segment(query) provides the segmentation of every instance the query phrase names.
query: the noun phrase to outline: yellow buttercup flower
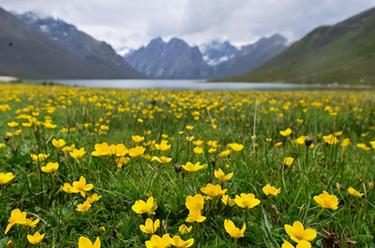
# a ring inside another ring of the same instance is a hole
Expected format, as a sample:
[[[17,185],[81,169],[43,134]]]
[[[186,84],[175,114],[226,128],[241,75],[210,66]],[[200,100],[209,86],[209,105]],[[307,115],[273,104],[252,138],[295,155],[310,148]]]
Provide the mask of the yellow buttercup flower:
[[[156,150],[163,151],[167,151],[171,149],[171,145],[169,143],[168,145],[168,140],[163,140],[159,143],[161,144],[156,144],[154,145]]]
[[[372,149],[368,146],[366,145],[368,144],[363,143],[359,143],[355,146],[358,146],[356,147],[362,150],[367,151],[371,150]]]
[[[325,191],[323,191],[323,193],[313,197],[314,201],[319,204],[322,208],[327,208],[335,210],[338,208],[339,201],[337,197],[336,196],[332,194],[332,195]]]
[[[48,162],[46,165],[41,167],[42,172],[47,173],[52,173],[58,170],[59,166],[59,163],[57,162]]]
[[[269,185],[271,184],[266,184],[262,189],[263,193],[268,196],[268,195],[275,196],[276,196],[281,192],[280,188],[276,188],[276,187]]]
[[[172,161],[172,158],[171,158],[164,156],[159,157],[155,156],[154,155],[151,159],[151,161],[155,161],[161,164],[166,164]]]
[[[236,143],[231,143],[227,145],[229,148],[236,152],[238,152],[242,150],[243,150],[244,146],[244,145]]]
[[[281,248],[310,248],[312,247],[310,242],[303,240],[301,240],[301,241],[297,243],[296,247],[295,247],[289,242],[285,240],[284,243],[283,243]]]
[[[16,176],[11,172],[0,172],[0,185],[4,185],[10,183]]]
[[[96,202],[100,200],[102,197],[96,193],[95,193],[91,195],[86,198],[86,201],[90,203],[91,204]]]
[[[180,225],[178,229],[181,234],[186,234],[191,232],[193,227],[191,226],[186,226],[185,224],[181,224],[183,225]]]
[[[8,224],[5,230],[4,235],[6,235],[14,225],[18,224],[19,225],[25,225],[33,228],[38,224],[40,220],[38,219],[33,220],[28,218],[27,217],[27,213],[25,212],[23,212],[19,209],[13,209],[11,213],[10,217],[8,220]]]
[[[143,142],[144,141],[144,137],[139,135],[134,135],[133,137],[132,135],[132,140],[137,143]]]
[[[246,208],[250,209],[255,207],[261,203],[261,201],[255,197],[255,195],[251,193],[245,194],[247,193],[241,193],[240,195],[236,195],[236,196],[234,200],[237,205],[242,208]]]
[[[210,197],[222,196],[223,195],[226,193],[227,189],[222,189],[221,185],[217,184],[213,184],[209,183],[205,186],[200,188],[200,191]]]
[[[82,158],[83,158],[83,157],[86,153],[86,152],[84,148],[76,149],[74,148],[69,154],[73,159],[78,160]]]
[[[351,142],[349,138],[344,138],[346,139],[343,139],[340,145],[340,146],[344,148],[349,146]]]
[[[27,240],[28,240],[30,244],[36,245],[43,241],[43,240],[45,236],[45,232],[44,234],[40,234],[38,231],[36,232],[32,235],[28,234],[27,236]]]
[[[232,152],[232,150],[228,149],[223,151],[219,154],[219,157],[225,157],[229,156]]]
[[[220,169],[218,169],[214,171],[214,175],[219,181],[223,183],[224,182],[231,180],[233,176],[233,172],[231,173],[225,174],[222,169],[218,168]]]
[[[188,222],[202,222],[207,218],[204,216],[202,216],[202,211],[204,207],[204,198],[202,195],[198,194],[197,194],[193,196],[187,196],[186,198],[185,205],[189,211],[189,214],[186,220]]]
[[[232,198],[228,195],[223,195],[221,198],[221,202],[225,205],[233,206],[235,203],[234,199]]]
[[[86,193],[87,191],[91,191],[94,187],[94,185],[92,184],[86,184],[86,180],[85,177],[81,176],[79,180],[72,183],[74,184],[71,186],[68,184],[64,184],[63,189],[65,191],[69,193],[80,193],[84,198],[86,195]]]
[[[136,147],[129,149],[129,151],[128,152],[130,157],[135,158],[133,157],[138,157],[143,155],[145,151],[145,148],[142,146],[136,146]]]
[[[193,152],[196,154],[202,154],[203,152],[203,148],[199,146],[197,146],[193,148]]]
[[[280,131],[280,134],[285,137],[289,137],[290,136],[292,132],[291,128],[287,128],[287,129]]]
[[[194,164],[190,162],[188,162],[184,165],[182,165],[182,168],[186,171],[191,172],[195,172],[206,168],[208,166],[205,164],[201,165],[200,162],[198,162]]]
[[[284,225],[285,230],[292,240],[298,243],[302,241],[311,241],[315,239],[317,235],[317,234],[315,230],[310,228],[306,229],[304,228],[303,224],[299,221],[295,221],[293,224],[293,226],[289,225],[288,224]]]
[[[357,197],[361,197],[365,194],[363,193],[361,193],[352,187],[349,187],[347,190],[348,193],[353,196]]]
[[[89,203],[91,202],[85,201],[82,203],[77,205],[76,211],[81,212],[86,212],[90,209],[92,205]]]
[[[143,224],[139,225],[140,230],[144,233],[149,234],[154,234],[160,227],[160,221],[159,219],[155,220],[155,223],[151,218],[147,218],[144,225]]]
[[[32,154],[30,155],[33,161],[36,162],[41,162],[48,158],[49,156],[49,154],[39,153],[41,154]]]
[[[295,138],[295,143],[299,144],[300,145],[304,145],[306,140],[307,140],[307,136],[299,136],[296,140]]]
[[[90,239],[89,239],[85,237],[81,236],[79,239],[78,244],[78,248],[100,248],[101,246],[101,242],[98,236],[93,244]]]
[[[170,246],[170,242],[171,238],[170,238],[169,234],[165,234],[161,237],[155,234],[151,236],[151,239],[145,242],[146,248],[166,248]]]
[[[290,167],[294,161],[294,158],[292,157],[285,157],[283,161],[283,164],[287,166],[288,167]]]
[[[337,144],[339,142],[338,138],[334,135],[332,134],[328,134],[330,135],[323,136],[323,139],[326,144],[333,145]]]
[[[153,215],[155,212],[158,206],[153,197],[151,195],[146,202],[142,200],[138,200],[133,204],[132,209],[135,213],[139,214],[143,214],[145,213]]]
[[[175,236],[173,236],[170,240],[170,244],[174,246],[174,247],[181,248],[186,248],[190,247],[194,244],[194,240],[195,239],[191,238],[187,240],[186,241],[182,239],[177,235]]]
[[[233,238],[237,239],[243,237],[246,230],[246,223],[244,223],[241,229],[237,228],[234,223],[230,220],[229,219],[225,219],[224,222],[224,227],[227,233]]]
[[[55,148],[60,149],[64,147],[66,143],[64,139],[52,139],[52,143]]]

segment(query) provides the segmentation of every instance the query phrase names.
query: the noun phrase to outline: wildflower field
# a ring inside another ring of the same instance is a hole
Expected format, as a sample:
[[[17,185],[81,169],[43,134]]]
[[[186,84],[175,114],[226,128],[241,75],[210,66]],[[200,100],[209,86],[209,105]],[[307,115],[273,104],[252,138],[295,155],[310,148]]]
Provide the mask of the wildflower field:
[[[91,89],[70,87],[0,84],[0,247],[77,247],[81,248],[118,247],[276,247],[374,247],[375,237],[375,91],[281,91],[277,92],[259,91],[192,91]]]

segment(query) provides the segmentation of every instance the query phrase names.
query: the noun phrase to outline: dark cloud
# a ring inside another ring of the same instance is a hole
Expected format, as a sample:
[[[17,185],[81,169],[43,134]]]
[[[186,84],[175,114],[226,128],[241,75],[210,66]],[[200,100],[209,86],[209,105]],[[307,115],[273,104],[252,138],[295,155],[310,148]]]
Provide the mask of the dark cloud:
[[[56,1],[46,0],[0,0],[0,6],[17,12],[34,11],[42,14],[58,17],[76,25],[81,29],[101,40],[105,40],[113,45],[119,50],[137,47],[148,42],[152,37],[161,36],[167,39],[174,36],[179,36],[194,44],[199,44],[215,39],[228,39],[239,45],[253,41],[262,36],[266,36],[278,32],[292,40],[297,39],[318,26],[332,24],[371,7],[375,6],[375,0],[246,0],[112,0],[60,0]]]

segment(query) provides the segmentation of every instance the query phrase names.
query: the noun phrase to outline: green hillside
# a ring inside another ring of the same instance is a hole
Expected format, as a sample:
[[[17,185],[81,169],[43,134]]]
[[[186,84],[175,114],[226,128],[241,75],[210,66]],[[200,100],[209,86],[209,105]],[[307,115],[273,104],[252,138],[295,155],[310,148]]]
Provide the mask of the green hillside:
[[[228,79],[226,80],[235,81],[268,82],[316,83],[363,84],[375,84],[375,8],[366,11],[337,24],[332,26],[325,26],[317,28],[285,50],[255,70],[239,77]]]

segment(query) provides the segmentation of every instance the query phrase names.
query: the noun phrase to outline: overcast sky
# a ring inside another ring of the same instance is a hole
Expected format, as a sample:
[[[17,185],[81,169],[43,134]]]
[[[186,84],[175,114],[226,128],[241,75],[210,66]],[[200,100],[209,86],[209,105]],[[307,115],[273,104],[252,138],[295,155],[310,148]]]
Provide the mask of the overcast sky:
[[[82,30],[101,40],[105,40],[121,52],[129,48],[137,48],[142,45],[147,44],[150,39],[159,36],[167,40],[171,37],[175,36],[183,38],[191,44],[201,44],[214,39],[229,40],[235,44],[240,45],[252,42],[263,36],[268,36],[274,33],[279,33],[292,40],[298,39],[317,26],[335,23],[371,7],[375,7],[375,0],[0,0],[0,6],[8,10],[19,12],[32,11],[45,15],[51,15],[62,19],[77,26]]]

